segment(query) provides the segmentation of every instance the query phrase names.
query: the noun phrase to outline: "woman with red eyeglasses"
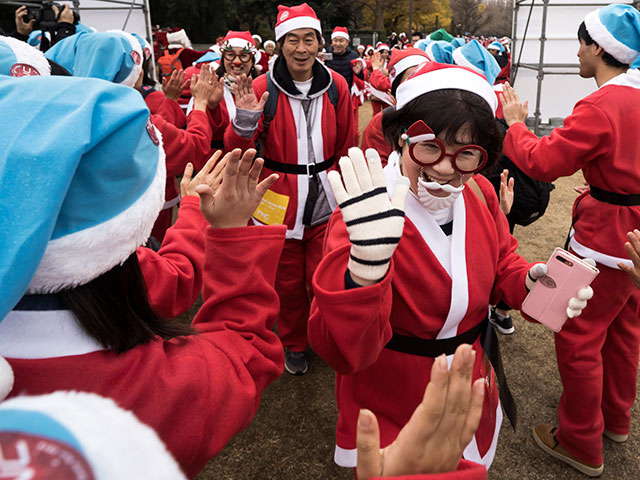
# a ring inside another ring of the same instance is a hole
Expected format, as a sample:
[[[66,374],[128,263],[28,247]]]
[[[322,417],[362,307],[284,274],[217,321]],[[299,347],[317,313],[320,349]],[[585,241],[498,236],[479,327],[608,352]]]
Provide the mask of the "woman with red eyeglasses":
[[[315,294],[309,326],[309,341],[314,350],[336,370],[336,394],[339,414],[336,432],[335,462],[345,467],[356,466],[356,429],[360,409],[370,409],[379,418],[382,448],[391,443],[420,402],[435,359],[445,354],[449,362],[458,344],[473,344],[473,380],[485,378],[482,421],[471,442],[460,445],[460,456],[489,467],[494,458],[502,416],[495,374],[495,348],[488,352],[491,364],[483,357],[483,338],[495,339],[495,334],[487,324],[488,306],[501,297],[518,308],[535,278],[547,271],[543,264],[532,265],[514,252],[517,246],[491,184],[477,172],[495,165],[502,147],[502,136],[495,123],[496,96],[486,78],[467,68],[429,62],[419,67],[398,89],[396,110],[386,110],[381,124],[386,138],[395,148],[383,170],[377,152],[368,149],[366,161],[361,151],[353,148],[340,162],[341,172],[330,173],[330,182],[340,209],[333,213],[327,228],[324,256],[313,278]],[[499,393],[507,414],[513,416],[508,393]]]
[[[255,66],[255,55],[257,51],[252,34],[248,31],[228,31],[221,44],[221,57],[220,65],[216,71],[216,75],[224,81],[223,97],[218,105],[209,105],[207,113],[213,132],[212,147],[224,149],[223,138],[225,129],[236,116],[235,93],[236,79],[243,74],[253,77],[258,75]]]

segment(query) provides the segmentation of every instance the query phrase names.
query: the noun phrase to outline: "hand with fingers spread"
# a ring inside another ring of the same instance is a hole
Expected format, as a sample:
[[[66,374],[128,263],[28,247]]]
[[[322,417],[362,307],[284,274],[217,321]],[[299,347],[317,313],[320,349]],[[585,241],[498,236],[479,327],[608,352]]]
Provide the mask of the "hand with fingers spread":
[[[162,78],[162,89],[165,96],[167,98],[174,101],[177,101],[182,93],[188,82],[189,81],[185,82],[185,74],[183,70],[174,70],[168,78]]]
[[[241,149],[235,149],[225,155],[221,162],[226,162],[222,174],[222,182],[215,193],[211,186],[202,183],[194,188],[200,197],[200,207],[203,214],[213,228],[232,228],[246,226],[265,193],[279,178],[277,174],[272,174],[261,182],[258,182],[264,161],[260,158],[253,161],[256,154],[255,149],[249,149],[242,154]]]
[[[212,189],[214,196],[222,180],[222,176],[226,163],[226,156],[221,159],[222,154],[222,150],[217,150],[210,158],[200,171],[193,177],[193,165],[189,162],[185,168],[184,174],[180,183],[180,187],[181,197],[190,196],[199,196],[195,188],[199,185],[207,185]]]
[[[203,67],[198,75],[193,76],[190,81],[191,82],[190,87],[192,95],[194,101],[193,106],[194,110],[206,111],[210,97],[220,88],[217,77],[214,72],[211,72],[210,69]]]
[[[618,267],[623,271],[630,275],[636,288],[640,288],[640,230],[634,228],[634,232],[628,232],[627,235],[629,242],[625,243],[625,248],[633,264],[633,268],[623,263],[618,263]]]
[[[235,102],[237,108],[240,109],[252,111],[262,111],[267,100],[268,96],[268,92],[264,92],[260,100],[256,98],[252,83],[252,78],[247,76],[246,74],[243,74],[236,78],[236,84],[234,92]]]
[[[409,179],[402,177],[395,186],[391,200],[389,198],[380,158],[377,152],[371,148],[366,151],[367,160],[359,148],[349,148],[348,157],[342,157],[339,162],[342,176],[336,171],[329,172],[328,177],[331,187],[339,206],[348,231],[351,244],[351,252],[348,264],[349,271],[354,281],[361,285],[370,285],[382,279],[387,272],[392,255],[401,238],[404,226],[404,212],[407,193],[409,189]]]
[[[221,75],[218,79],[218,77],[214,70],[206,66],[202,69],[207,68],[212,75],[211,80],[215,88],[209,97],[207,101],[207,105],[210,110],[214,110],[218,107],[221,102],[223,98],[224,92],[224,77]]]
[[[431,371],[431,378],[426,388],[422,402],[417,407],[408,423],[404,426],[393,443],[380,450],[380,434],[377,419],[371,411],[361,410],[359,415],[357,429],[357,476],[359,480],[367,480],[372,477],[387,477],[418,474],[441,473],[455,471],[461,460],[463,451],[472,439],[481,419],[484,393],[484,378],[472,382],[475,352],[470,345],[463,344],[457,348],[449,371],[445,355],[435,358]]]
[[[499,202],[500,210],[506,215],[510,213],[514,200],[514,178],[509,178],[509,171],[506,169],[504,169],[500,176],[501,183],[500,181]]]
[[[499,97],[502,105],[504,120],[510,126],[518,122],[525,122],[528,115],[528,101],[521,103],[518,96],[513,88],[506,82],[503,87],[503,93],[501,93]]]

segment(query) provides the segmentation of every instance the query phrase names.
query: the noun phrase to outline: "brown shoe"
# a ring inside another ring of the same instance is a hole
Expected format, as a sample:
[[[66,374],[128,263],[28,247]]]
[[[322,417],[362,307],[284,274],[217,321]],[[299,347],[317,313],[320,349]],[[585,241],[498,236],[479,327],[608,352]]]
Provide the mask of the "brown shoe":
[[[604,436],[613,441],[617,443],[623,443],[627,441],[629,436],[629,434],[617,434],[610,431],[606,429],[604,429],[603,434]]]
[[[556,427],[546,424],[539,424],[533,428],[533,437],[539,447],[552,456],[568,464],[579,471],[591,477],[595,477],[600,476],[603,472],[603,464],[597,465],[593,465],[587,464],[576,459],[563,447],[559,443],[555,436]]]

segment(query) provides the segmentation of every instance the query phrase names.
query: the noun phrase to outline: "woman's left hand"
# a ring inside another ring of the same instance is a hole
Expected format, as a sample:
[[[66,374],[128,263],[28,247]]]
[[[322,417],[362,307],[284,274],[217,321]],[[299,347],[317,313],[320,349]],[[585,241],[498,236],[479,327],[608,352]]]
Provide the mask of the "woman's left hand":
[[[513,88],[512,88],[507,81],[503,86],[503,93],[499,95],[500,101],[502,105],[504,119],[509,127],[515,123],[520,122],[524,123],[528,115],[528,101],[521,103],[518,96]]]
[[[177,101],[188,83],[188,81],[185,81],[185,75],[183,70],[174,70],[169,78],[162,78],[162,89],[165,96],[167,98],[174,101]]]
[[[222,154],[222,150],[217,150],[210,158],[200,171],[192,178],[194,168],[191,163],[187,163],[183,176],[180,183],[180,187],[181,197],[190,196],[198,196],[196,188],[199,185],[208,185],[215,194],[222,180],[222,175],[226,162],[226,156],[220,160]]]

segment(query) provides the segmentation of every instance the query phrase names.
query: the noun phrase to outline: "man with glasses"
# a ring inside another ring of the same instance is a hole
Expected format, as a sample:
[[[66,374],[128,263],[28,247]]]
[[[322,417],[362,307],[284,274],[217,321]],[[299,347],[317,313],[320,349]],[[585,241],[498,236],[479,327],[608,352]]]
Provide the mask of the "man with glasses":
[[[304,353],[307,347],[307,323],[312,295],[311,278],[322,255],[322,243],[327,222],[336,204],[327,180],[327,170],[335,168],[335,163],[354,143],[352,106],[347,83],[342,76],[324,66],[316,57],[323,44],[321,25],[313,9],[305,3],[294,7],[279,6],[275,34],[280,54],[269,73],[254,80],[243,76],[235,92],[237,112],[235,119],[225,132],[225,147],[249,149],[259,140],[265,162],[263,176],[276,172],[280,178],[267,193],[264,200],[254,214],[253,221],[257,224],[287,224],[287,238],[276,276],[276,289],[279,295],[281,308],[278,320],[278,332],[285,348],[285,370],[294,375],[302,375],[309,369]]]

